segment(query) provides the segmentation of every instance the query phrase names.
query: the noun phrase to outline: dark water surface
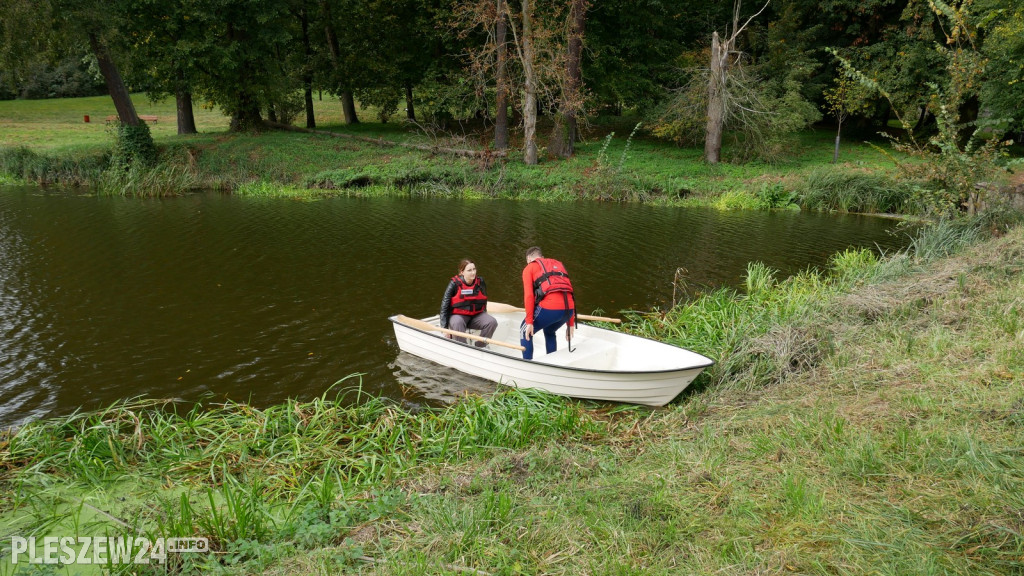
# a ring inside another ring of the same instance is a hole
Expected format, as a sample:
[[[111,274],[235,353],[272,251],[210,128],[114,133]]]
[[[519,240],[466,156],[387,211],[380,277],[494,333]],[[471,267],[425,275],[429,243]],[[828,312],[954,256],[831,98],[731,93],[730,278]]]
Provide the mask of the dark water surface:
[[[348,374],[363,372],[363,389],[373,393],[401,398],[409,370],[431,370],[398,354],[388,316],[397,312],[420,318],[437,313],[442,293],[461,256],[474,258],[494,300],[522,305],[519,281],[525,247],[539,243],[549,256],[563,260],[574,277],[580,312],[650,309],[670,302],[675,268],[686,267],[690,285],[738,285],[749,261],[760,261],[787,274],[825,263],[830,255],[851,246],[892,248],[906,245],[906,235],[893,233],[895,221],[868,217],[662,208],[613,204],[399,199],[297,201],[284,199],[245,199],[213,194],[161,200],[102,198],[5,187],[0,190],[0,428],[32,419],[109,405],[118,399],[137,396],[194,400],[210,396],[270,405],[290,397],[311,399]],[[405,396],[420,402],[432,394],[406,390]]]

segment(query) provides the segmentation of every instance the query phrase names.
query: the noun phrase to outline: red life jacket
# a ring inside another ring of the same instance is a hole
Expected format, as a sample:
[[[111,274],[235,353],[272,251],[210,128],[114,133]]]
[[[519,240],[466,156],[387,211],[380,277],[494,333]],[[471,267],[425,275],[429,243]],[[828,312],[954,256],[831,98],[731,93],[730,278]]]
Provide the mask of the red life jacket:
[[[482,288],[481,278],[477,277],[472,284],[467,285],[461,276],[454,276],[451,281],[456,282],[458,288],[451,300],[452,313],[462,315],[473,316],[481,313],[486,309],[487,297]]]
[[[548,294],[556,292],[566,292],[572,294],[573,290],[572,284],[563,264],[558,260],[547,258],[539,258],[532,261],[539,265],[542,272],[533,283],[535,297],[535,301],[538,305],[544,298]]]

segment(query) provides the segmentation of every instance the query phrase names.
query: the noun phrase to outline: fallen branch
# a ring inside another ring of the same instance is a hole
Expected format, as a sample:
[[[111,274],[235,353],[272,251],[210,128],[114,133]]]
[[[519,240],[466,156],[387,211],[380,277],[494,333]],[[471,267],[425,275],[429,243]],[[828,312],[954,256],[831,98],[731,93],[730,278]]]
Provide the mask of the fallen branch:
[[[488,158],[506,157],[506,150],[482,150],[462,149],[398,142],[381,138],[374,138],[321,130],[310,129],[273,122],[265,121],[264,124],[275,129],[335,137],[355,140],[385,147],[398,146],[430,152],[436,154],[450,154],[462,157]]]

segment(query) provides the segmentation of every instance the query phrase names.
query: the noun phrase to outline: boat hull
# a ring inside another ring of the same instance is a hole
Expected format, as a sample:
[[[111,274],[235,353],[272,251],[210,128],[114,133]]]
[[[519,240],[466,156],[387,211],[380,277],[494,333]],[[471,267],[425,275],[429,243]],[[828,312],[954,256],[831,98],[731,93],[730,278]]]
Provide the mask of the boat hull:
[[[485,348],[460,343],[434,331],[424,330],[401,323],[396,315],[392,320],[399,348],[403,351],[471,375],[512,387],[541,389],[554,394],[578,398],[629,403],[651,406],[664,406],[685,389],[702,370],[714,363],[710,359],[674,346],[583,324],[578,327],[574,339],[574,352],[568,351],[562,330],[559,350],[549,355],[544,354],[543,335],[536,335],[534,361],[523,360],[519,351],[491,345]],[[496,340],[517,344],[518,326],[524,315],[520,314],[493,314],[499,321],[499,331],[495,335]],[[650,370],[641,369],[645,355],[657,356],[662,365]],[[674,365],[664,366],[666,354],[679,356]],[[619,352],[641,357],[615,359]],[[437,327],[437,316],[422,320]]]

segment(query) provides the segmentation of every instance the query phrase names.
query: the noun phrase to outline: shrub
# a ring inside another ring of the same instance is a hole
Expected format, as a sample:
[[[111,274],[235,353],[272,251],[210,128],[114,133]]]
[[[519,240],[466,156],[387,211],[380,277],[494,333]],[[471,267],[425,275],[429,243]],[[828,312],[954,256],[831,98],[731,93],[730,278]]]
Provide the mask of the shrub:
[[[798,194],[794,191],[788,191],[781,182],[765,183],[755,195],[760,209],[774,209],[785,208],[795,204],[798,198]]]
[[[134,165],[145,167],[151,167],[156,165],[158,155],[157,150],[148,126],[143,120],[137,126],[121,123],[116,124],[115,144],[111,160],[111,166],[117,168],[127,168]]]
[[[714,207],[720,210],[757,210],[761,207],[757,198],[745,191],[741,190],[730,190],[723,193],[714,203]]]

